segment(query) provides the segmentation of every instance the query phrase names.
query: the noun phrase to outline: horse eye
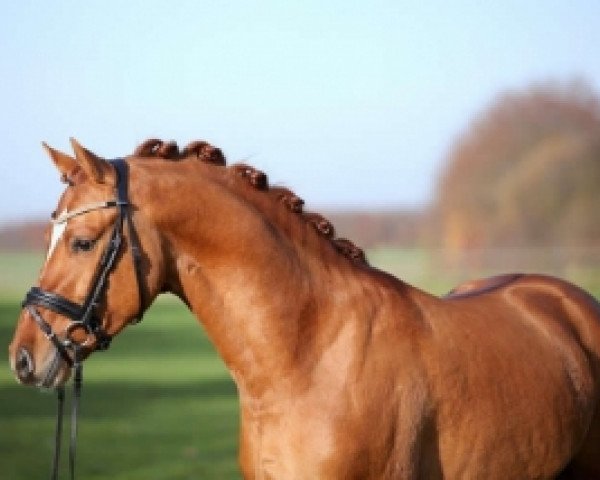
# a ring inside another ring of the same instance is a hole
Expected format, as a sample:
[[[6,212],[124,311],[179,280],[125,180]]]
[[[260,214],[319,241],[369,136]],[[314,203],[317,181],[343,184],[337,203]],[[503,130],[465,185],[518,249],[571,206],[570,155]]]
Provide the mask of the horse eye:
[[[94,240],[79,238],[75,238],[72,243],[72,249],[75,253],[80,252],[88,252],[92,250],[94,246],[95,242]]]

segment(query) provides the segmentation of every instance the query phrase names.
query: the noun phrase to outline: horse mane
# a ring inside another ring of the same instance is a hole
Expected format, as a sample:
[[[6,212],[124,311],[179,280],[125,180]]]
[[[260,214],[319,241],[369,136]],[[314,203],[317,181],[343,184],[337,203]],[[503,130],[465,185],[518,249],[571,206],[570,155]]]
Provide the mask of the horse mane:
[[[226,160],[221,150],[204,141],[194,141],[190,143],[181,150],[173,140],[167,142],[152,138],[145,141],[136,148],[133,155],[140,157],[158,158],[170,161],[180,161],[190,159],[194,159],[217,166],[227,168],[237,176],[243,178],[256,190],[263,191],[289,212],[297,216],[312,227],[321,236],[330,241],[338,252],[356,264],[368,265],[364,251],[348,239],[335,237],[335,229],[331,222],[319,213],[304,211],[304,201],[288,188],[277,186],[270,186],[267,175],[263,172],[242,162],[227,167]]]

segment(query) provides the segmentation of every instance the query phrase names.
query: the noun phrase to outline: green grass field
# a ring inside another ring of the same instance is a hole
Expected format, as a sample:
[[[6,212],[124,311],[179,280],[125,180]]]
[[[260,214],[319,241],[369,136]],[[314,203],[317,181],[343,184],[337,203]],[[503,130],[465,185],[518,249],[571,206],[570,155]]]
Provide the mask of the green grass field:
[[[153,306],[142,324],[130,328],[114,341],[110,351],[96,354],[86,361],[80,423],[78,466],[82,479],[146,479],[237,478],[236,445],[238,420],[236,390],[227,372],[195,320],[184,307],[173,300],[163,300]],[[0,377],[0,459],[2,478],[11,479],[43,478],[47,475],[53,447],[53,432],[56,401],[53,395],[17,385],[6,368]],[[1,318],[0,339],[5,346],[10,340],[18,312],[18,303],[5,302],[0,305]]]
[[[157,301],[148,312],[142,324],[129,328],[116,339],[108,352],[95,354],[86,363],[80,422],[77,468],[80,478],[124,480],[181,479],[240,479],[237,469],[238,406],[235,386],[195,318],[173,297],[165,297]],[[0,370],[0,478],[12,480],[45,478],[49,473],[52,452],[56,401],[53,395],[17,385],[7,367]],[[0,255],[0,344],[7,345],[12,337],[22,295],[34,280],[43,258],[38,254]],[[433,266],[426,251],[385,249],[371,252],[371,262],[433,293],[444,293],[460,278],[460,273],[440,274]],[[573,279],[600,297],[600,268]],[[63,453],[63,471],[66,479],[66,448]]]

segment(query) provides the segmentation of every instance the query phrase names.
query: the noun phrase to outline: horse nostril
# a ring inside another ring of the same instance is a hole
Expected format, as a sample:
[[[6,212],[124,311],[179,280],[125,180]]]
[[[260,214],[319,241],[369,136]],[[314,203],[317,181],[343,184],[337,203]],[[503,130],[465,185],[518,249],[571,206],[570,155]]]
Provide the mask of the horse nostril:
[[[31,355],[27,349],[22,346],[17,353],[15,366],[15,370],[17,375],[20,380],[24,382],[30,380],[33,374],[34,368],[33,359]]]

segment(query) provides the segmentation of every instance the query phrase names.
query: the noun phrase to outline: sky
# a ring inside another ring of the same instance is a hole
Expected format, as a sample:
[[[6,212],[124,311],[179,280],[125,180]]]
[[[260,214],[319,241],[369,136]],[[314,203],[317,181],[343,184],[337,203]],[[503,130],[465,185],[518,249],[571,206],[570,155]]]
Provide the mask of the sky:
[[[584,79],[599,93],[600,89],[600,1],[487,1],[284,1],[66,1],[38,2],[25,0],[4,3],[0,26],[0,105],[0,176],[0,225],[48,217],[64,187],[41,147],[41,141],[68,152],[71,135],[100,156],[111,158],[130,154],[138,143],[152,136],[184,144],[200,138],[221,147],[230,162],[245,161],[267,172],[271,182],[293,188],[311,209],[391,209],[421,207],[432,200],[438,176],[452,145],[470,124],[502,91],[522,89],[538,81]]]

